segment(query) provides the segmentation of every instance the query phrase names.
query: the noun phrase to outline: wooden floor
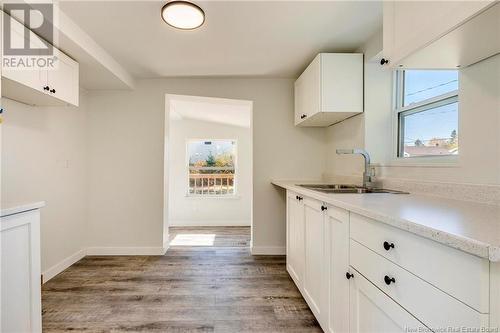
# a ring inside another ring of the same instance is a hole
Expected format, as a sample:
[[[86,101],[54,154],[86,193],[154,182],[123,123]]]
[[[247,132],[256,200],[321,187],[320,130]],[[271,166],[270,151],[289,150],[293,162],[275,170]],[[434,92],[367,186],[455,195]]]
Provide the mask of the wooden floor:
[[[305,302],[285,270],[285,256],[251,256],[249,249],[250,229],[245,227],[219,227],[215,228],[170,228],[171,246],[165,256],[88,256],[45,284],[42,290],[43,332],[229,332],[233,333],[244,332],[322,332]]]

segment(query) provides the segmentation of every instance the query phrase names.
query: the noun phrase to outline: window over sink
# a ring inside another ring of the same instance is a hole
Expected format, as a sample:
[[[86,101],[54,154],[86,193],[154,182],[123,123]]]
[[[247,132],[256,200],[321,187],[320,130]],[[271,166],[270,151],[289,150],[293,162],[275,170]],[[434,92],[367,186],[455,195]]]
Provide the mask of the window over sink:
[[[214,140],[210,139],[204,140],[196,140],[195,139],[187,141],[188,171],[188,196],[212,197],[217,196],[232,196],[236,194],[236,160],[237,150],[236,140]]]
[[[459,75],[457,70],[397,70],[396,74],[395,87],[395,114],[397,126],[397,158],[407,158],[431,156],[448,156],[459,155],[459,133],[458,122],[459,102],[458,95]]]

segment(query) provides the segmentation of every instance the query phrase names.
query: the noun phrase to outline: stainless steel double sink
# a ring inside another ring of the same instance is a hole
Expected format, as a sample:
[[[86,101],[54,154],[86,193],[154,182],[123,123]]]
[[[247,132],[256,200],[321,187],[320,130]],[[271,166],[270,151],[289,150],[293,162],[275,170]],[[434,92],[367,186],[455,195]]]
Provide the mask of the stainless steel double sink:
[[[324,193],[330,193],[334,194],[338,193],[353,194],[378,193],[401,194],[408,194],[408,192],[405,192],[393,190],[378,188],[370,188],[353,185],[345,184],[297,184],[297,186],[300,186],[310,190],[312,190]]]

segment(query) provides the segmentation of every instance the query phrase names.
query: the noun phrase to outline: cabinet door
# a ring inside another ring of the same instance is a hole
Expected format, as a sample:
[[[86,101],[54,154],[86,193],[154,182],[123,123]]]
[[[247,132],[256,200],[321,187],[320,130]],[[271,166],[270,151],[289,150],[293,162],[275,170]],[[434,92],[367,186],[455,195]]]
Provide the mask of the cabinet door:
[[[367,332],[374,333],[408,332],[409,331],[419,332],[426,327],[409,313],[356,271],[353,269],[354,277],[350,279],[350,332],[357,333]]]
[[[311,62],[304,72],[300,76],[295,83],[295,125],[305,120],[312,115],[320,111],[320,82],[321,60],[321,55],[317,55],[315,59]]]
[[[325,294],[325,286],[324,269],[326,265],[324,248],[325,224],[325,215],[321,209],[322,203],[318,201],[306,198],[304,201],[305,223],[305,258],[304,291],[304,296],[312,311],[315,315],[317,320],[322,323],[325,316],[324,311],[325,305],[322,300]]]
[[[0,218],[1,266],[0,282],[2,295],[0,308],[1,320],[0,332],[41,332],[41,310],[40,251],[39,210],[27,212]]]
[[[494,1],[486,0],[488,1],[429,1],[424,3],[417,1],[385,1],[383,9],[383,49],[384,57],[389,58],[391,67],[397,67],[407,57],[413,53],[445,35],[491,5]],[[458,44],[452,44],[451,47],[456,47]],[[461,37],[456,42],[461,43]],[[445,52],[449,52],[449,50],[439,50]],[[419,66],[413,66],[412,67],[419,68]]]
[[[23,85],[42,92],[44,83],[41,77],[41,72],[43,72],[34,66],[31,70],[25,66],[20,67],[19,69],[15,69],[14,62],[3,67],[2,76],[13,81],[20,83]],[[25,39],[24,25],[4,14],[4,19],[11,20],[10,39],[11,48],[22,48],[27,40],[34,47],[40,48],[43,44],[31,31],[29,41],[27,35]],[[4,45],[6,42],[4,39]]]
[[[349,214],[347,211],[333,207],[329,207],[327,216],[328,220],[329,237],[326,246],[329,247],[329,265],[328,284],[329,288],[328,307],[328,331],[331,333],[338,333],[349,332],[349,281],[346,277],[346,274],[349,270]]]
[[[363,54],[359,53],[323,53],[321,57],[321,112],[344,113],[359,113],[363,112]]]
[[[79,102],[79,86],[78,82],[79,78],[79,64],[58,50],[54,48],[54,54],[57,58],[56,62],[55,69],[47,71],[47,85],[50,87],[52,95],[61,100],[73,105],[78,106]]]
[[[292,192],[288,192],[287,197],[287,270],[294,280],[300,290],[302,288],[304,265],[304,207],[301,201],[296,198],[296,194]]]

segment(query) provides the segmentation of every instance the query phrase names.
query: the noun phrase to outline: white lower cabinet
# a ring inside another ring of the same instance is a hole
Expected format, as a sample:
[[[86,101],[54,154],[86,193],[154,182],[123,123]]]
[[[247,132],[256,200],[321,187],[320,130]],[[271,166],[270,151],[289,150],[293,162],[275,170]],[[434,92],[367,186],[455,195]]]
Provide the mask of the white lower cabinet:
[[[302,198],[295,193],[289,191],[287,194],[287,260],[287,270],[300,290],[302,288],[304,267],[304,258],[305,254],[304,247],[304,211]]]
[[[324,331],[330,333],[361,332],[408,332],[441,331],[451,328],[478,332],[483,331],[491,325],[494,330],[500,319],[500,288],[499,269],[482,259],[410,233],[317,200],[289,191],[287,195],[287,269]],[[457,276],[453,279],[453,267]]]
[[[287,269],[324,331],[329,332],[349,332],[349,280],[345,277],[349,267],[349,213],[345,210],[326,205],[320,201],[304,197],[289,191],[287,195]]]
[[[425,281],[379,255],[352,239],[350,246],[350,264],[383,292],[403,307],[427,326],[436,331],[441,331],[449,327],[468,327],[473,328],[488,327],[488,316],[477,311]],[[430,299],[433,306],[429,306]]]
[[[41,318],[41,283],[40,260],[40,212],[36,209],[0,218],[1,267],[0,290],[1,295],[0,310],[0,332],[7,333],[34,333],[42,331]]]
[[[328,251],[326,255],[327,264],[329,265],[327,278],[328,290],[328,298],[327,302],[328,306],[327,325],[327,331],[330,333],[336,333],[349,332],[349,281],[346,276],[349,271],[349,213],[345,210],[330,206],[327,207],[328,231],[326,245]]]
[[[326,312],[325,296],[326,284],[325,272],[326,272],[325,238],[326,232],[326,220],[323,212],[325,207],[320,201],[304,198],[305,224],[305,266],[303,290],[304,296],[312,311],[320,323],[324,323]]]
[[[350,332],[361,333],[374,333],[378,332],[382,333],[403,332],[425,332],[425,326],[399,305],[381,291],[369,281],[356,271],[353,270],[353,276],[350,280]]]

